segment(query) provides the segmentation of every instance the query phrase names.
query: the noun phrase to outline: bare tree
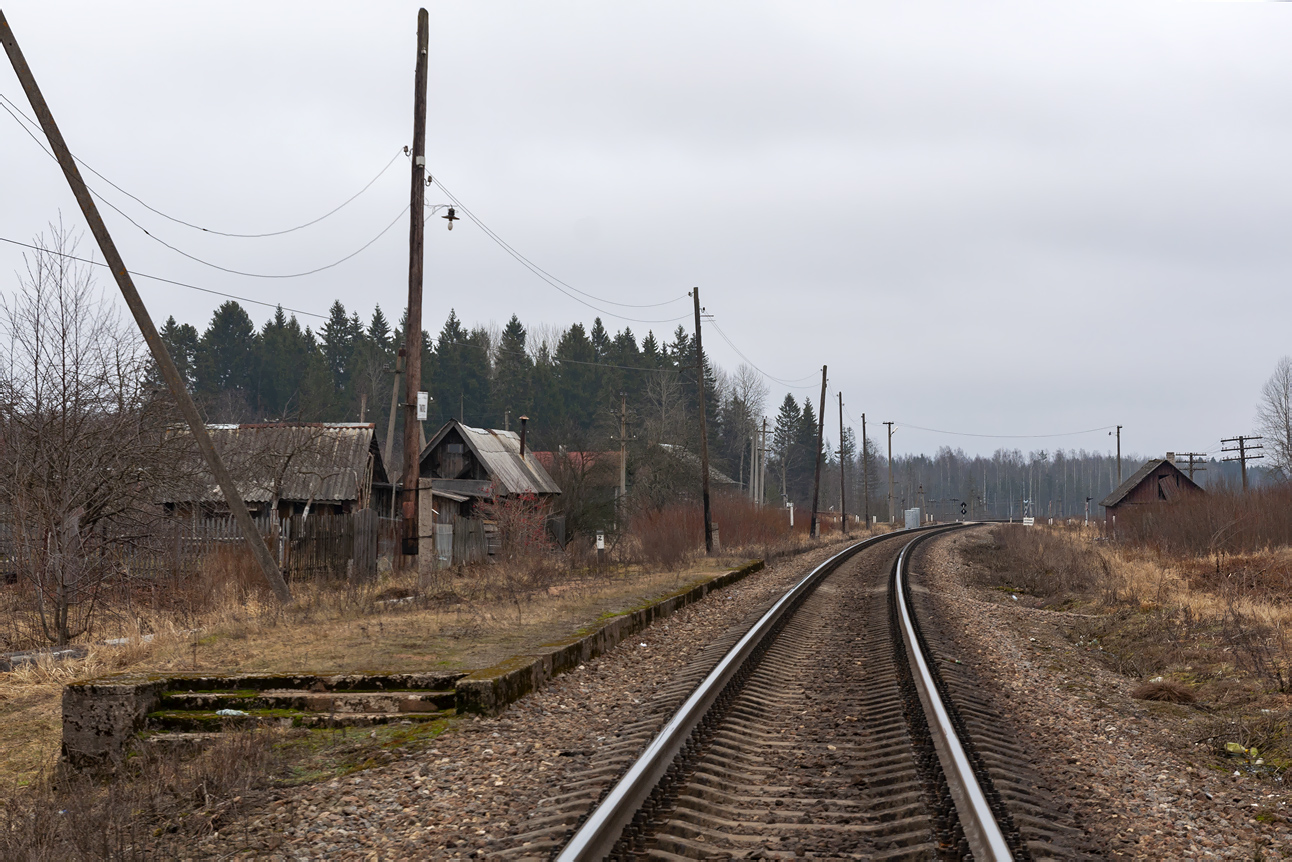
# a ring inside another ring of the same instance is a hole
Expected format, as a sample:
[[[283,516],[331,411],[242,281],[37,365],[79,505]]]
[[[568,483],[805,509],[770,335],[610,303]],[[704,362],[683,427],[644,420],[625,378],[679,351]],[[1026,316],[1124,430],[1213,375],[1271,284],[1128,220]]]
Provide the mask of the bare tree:
[[[677,372],[670,369],[661,369],[646,375],[646,397],[648,408],[642,416],[642,423],[646,439],[650,444],[667,443],[680,443],[686,439],[687,410],[683,400],[682,388]]]
[[[31,585],[38,630],[47,639],[61,645],[89,631],[105,580],[123,571],[121,549],[149,534],[148,522],[160,514],[153,500],[160,480],[174,480],[170,469],[182,444],[164,431],[174,415],[172,403],[149,386],[151,359],[138,334],[95,287],[88,268],[72,260],[78,242],[60,225],[51,224],[49,236],[38,236],[15,295],[0,298],[3,365],[0,369],[0,502],[12,537],[11,553],[18,571]]]
[[[1286,476],[1292,475],[1292,356],[1285,356],[1279,360],[1273,373],[1263,386],[1262,397],[1257,409],[1258,427],[1264,438],[1265,451],[1272,465]]]

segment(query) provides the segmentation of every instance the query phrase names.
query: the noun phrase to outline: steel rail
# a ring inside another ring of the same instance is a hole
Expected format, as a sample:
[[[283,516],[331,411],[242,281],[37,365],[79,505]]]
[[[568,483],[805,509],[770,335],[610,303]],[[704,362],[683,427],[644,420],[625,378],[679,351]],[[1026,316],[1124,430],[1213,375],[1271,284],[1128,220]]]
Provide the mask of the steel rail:
[[[893,585],[897,602],[899,624],[915,683],[965,838],[976,862],[1008,862],[1013,856],[955,728],[948,707],[941,698],[933,671],[919,643],[919,635],[907,594],[907,580],[910,552],[926,537],[922,536],[911,541],[902,549],[894,566]]]
[[[609,855],[637,812],[644,804],[684,747],[688,739],[723,690],[778,622],[823,578],[852,556],[871,545],[917,531],[900,530],[867,539],[850,546],[819,565],[782,596],[746,633],[698,686],[596,808],[556,857],[557,862],[585,862],[602,859]]]

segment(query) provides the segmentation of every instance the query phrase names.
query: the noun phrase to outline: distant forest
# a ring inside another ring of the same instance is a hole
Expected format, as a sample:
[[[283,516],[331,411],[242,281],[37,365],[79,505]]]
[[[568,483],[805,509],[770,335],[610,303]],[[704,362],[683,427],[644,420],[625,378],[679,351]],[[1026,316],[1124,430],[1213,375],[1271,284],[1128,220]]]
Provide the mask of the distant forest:
[[[630,485],[634,484],[636,463],[649,463],[660,443],[684,452],[698,451],[698,434],[694,339],[681,325],[664,342],[650,330],[641,339],[627,327],[612,335],[597,318],[589,330],[582,324],[528,329],[514,314],[504,327],[465,326],[452,310],[437,335],[422,333],[422,386],[432,397],[426,428],[428,436],[451,417],[477,427],[518,429],[518,416],[530,416],[529,431],[534,449],[605,452],[618,450],[621,408],[626,410]],[[335,301],[326,322],[315,331],[281,309],[259,330],[243,307],[230,300],[219,307],[204,330],[168,319],[161,332],[182,374],[211,422],[316,421],[374,422],[384,446],[397,353],[403,342],[404,317],[392,325],[378,306],[366,321]],[[987,458],[943,447],[936,454],[893,457],[893,510],[919,506],[943,518],[958,514],[961,501],[977,517],[1020,517],[1025,509],[1040,517],[1081,517],[1091,496],[1091,517],[1101,516],[1097,504],[1117,483],[1116,457],[1082,450],[1000,450]],[[763,376],[746,364],[729,373],[705,359],[706,414],[712,467],[747,489],[754,434],[767,421],[766,503],[810,507],[818,405],[786,395],[772,412]],[[849,513],[888,518],[888,466],[877,440],[885,429],[874,422],[863,459],[854,428],[845,428],[842,452]],[[839,507],[838,415],[827,420],[820,506],[828,511]],[[1203,485],[1235,481],[1237,465],[1212,462],[1196,477]],[[402,412],[397,410],[395,443],[392,464],[401,460]],[[1123,461],[1123,478],[1129,477],[1144,461],[1128,455]],[[670,496],[699,489],[670,488]]]

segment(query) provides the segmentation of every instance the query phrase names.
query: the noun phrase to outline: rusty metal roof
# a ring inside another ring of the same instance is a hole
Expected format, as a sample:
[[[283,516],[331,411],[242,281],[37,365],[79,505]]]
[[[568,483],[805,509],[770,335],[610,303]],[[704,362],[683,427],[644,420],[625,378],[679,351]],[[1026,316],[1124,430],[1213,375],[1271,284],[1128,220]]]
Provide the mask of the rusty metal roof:
[[[509,494],[535,493],[540,494],[560,494],[559,488],[531,451],[527,451],[523,459],[520,455],[520,440],[516,432],[493,429],[482,429],[464,425],[456,420],[451,420],[439,430],[422,451],[418,464],[425,462],[430,452],[441,442],[451,429],[456,428],[465,443],[484,466],[496,488],[496,493]],[[472,493],[468,490],[452,487],[457,493]],[[436,480],[437,485],[447,480]]]
[[[357,500],[371,470],[371,482],[380,485],[389,483],[372,423],[265,423],[232,425],[209,425],[207,431],[247,502],[270,502],[276,492],[280,500],[303,502],[312,499],[319,502]],[[223,500],[223,496],[213,479],[203,468],[200,489],[188,499],[207,501]],[[175,432],[187,434],[187,428]]]

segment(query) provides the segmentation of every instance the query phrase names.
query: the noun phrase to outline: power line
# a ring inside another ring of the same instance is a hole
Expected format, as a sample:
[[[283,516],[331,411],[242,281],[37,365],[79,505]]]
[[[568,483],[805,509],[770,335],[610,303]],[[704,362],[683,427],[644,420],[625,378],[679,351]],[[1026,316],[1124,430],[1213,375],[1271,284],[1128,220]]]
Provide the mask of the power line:
[[[965,432],[948,431],[923,427],[908,423],[897,422],[901,427],[933,433],[955,436],[964,436],[981,438],[1004,439],[1036,439],[1072,436],[1109,430],[1115,426],[1105,426],[1077,431],[1042,434],[985,434]]]
[[[602,303],[628,308],[652,308],[664,306],[686,299],[684,296],[658,303],[644,304],[623,303],[599,297],[574,287],[552,275],[531,261],[511,246],[489,227],[457,198],[436,178],[431,180],[453,202],[456,209],[462,212],[493,241],[508,254],[550,286],[572,299],[604,315],[626,321],[650,324],[671,323],[687,319],[691,315],[685,314],[678,317],[666,319],[642,319],[634,318],[603,309],[574,294],[580,294]]]
[[[240,301],[270,308],[281,308],[294,314],[318,318],[324,320],[329,319],[327,315],[286,307],[279,304],[253,299],[148,274],[136,271],[128,271],[133,276]],[[60,252],[0,236],[0,241],[39,252],[53,254],[61,257],[95,266],[106,267],[106,263]]]
[[[262,238],[278,236],[297,231],[321,222],[338,212],[363,194],[383,176],[404,151],[400,149],[372,179],[357,192],[335,208],[320,216],[296,226],[280,230],[261,233],[239,233],[222,231],[192,223],[159,210],[120,186],[75,155],[71,156],[77,163],[119,192],[135,201],[151,212],[174,223],[214,235],[232,238]],[[31,132],[24,123],[38,128],[38,123],[29,117],[8,97],[0,92],[0,104],[10,115],[47,154],[54,158],[42,141]]]
[[[756,365],[737,347],[716,322],[717,321],[710,319],[711,324],[727,344],[747,363],[756,371],[767,379],[787,388],[800,389],[814,389],[814,384],[800,384],[799,382],[816,376],[810,375],[794,380],[785,380],[772,376],[761,369]]]

